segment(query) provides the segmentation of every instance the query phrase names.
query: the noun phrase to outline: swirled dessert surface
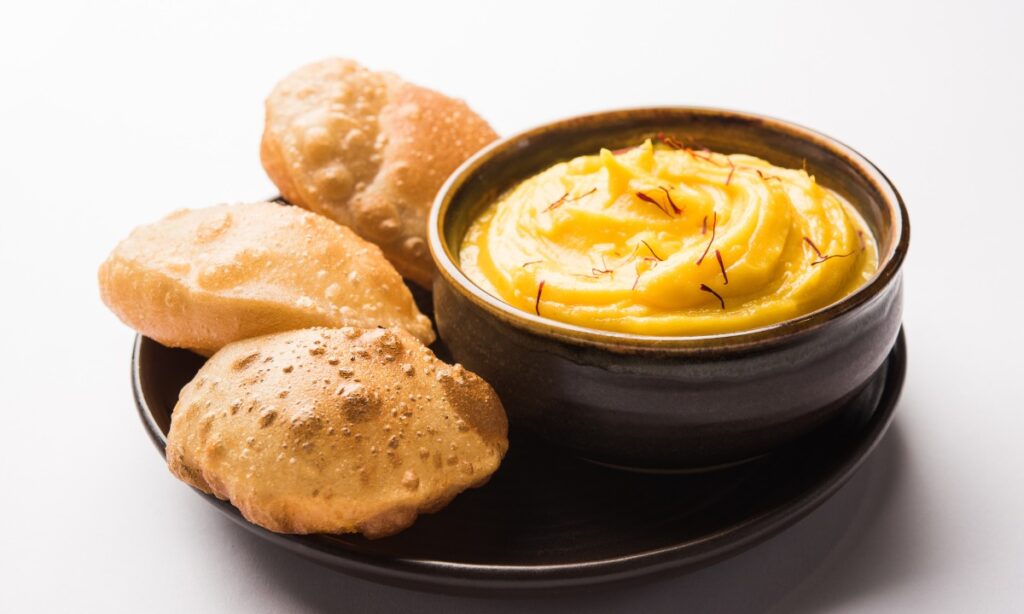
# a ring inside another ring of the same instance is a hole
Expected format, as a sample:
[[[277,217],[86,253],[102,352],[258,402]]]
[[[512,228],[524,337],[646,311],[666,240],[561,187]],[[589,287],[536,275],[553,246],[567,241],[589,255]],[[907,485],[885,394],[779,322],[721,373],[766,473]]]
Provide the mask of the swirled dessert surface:
[[[607,150],[559,163],[519,183],[491,204],[469,227],[460,251],[461,268],[479,286],[517,308],[548,318],[593,329],[651,335],[694,336],[751,330],[792,319],[837,302],[867,282],[878,268],[878,245],[857,210],[835,192],[823,186],[804,170],[782,168],[750,155],[713,153],[664,136],[627,150]]]

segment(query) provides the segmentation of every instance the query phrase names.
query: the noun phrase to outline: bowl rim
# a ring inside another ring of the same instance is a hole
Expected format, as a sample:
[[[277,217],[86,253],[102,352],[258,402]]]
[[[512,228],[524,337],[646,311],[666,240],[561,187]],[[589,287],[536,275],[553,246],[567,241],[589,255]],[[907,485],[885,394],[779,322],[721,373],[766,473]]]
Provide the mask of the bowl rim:
[[[909,217],[904,201],[888,177],[872,162],[855,150],[839,140],[796,123],[764,115],[722,108],[694,106],[655,106],[621,108],[571,116],[544,123],[497,140],[484,147],[464,162],[449,176],[436,195],[428,217],[428,245],[439,274],[453,288],[473,304],[515,328],[575,345],[637,351],[654,349],[676,353],[713,349],[743,349],[769,342],[784,342],[852,312],[874,298],[897,278],[909,246],[910,230]],[[601,330],[567,323],[523,311],[492,295],[472,281],[461,269],[444,238],[444,218],[458,190],[491,158],[539,135],[553,131],[571,131],[583,125],[632,114],[641,117],[696,115],[734,119],[753,125],[762,125],[829,150],[867,180],[882,197],[892,219],[895,236],[892,249],[880,259],[880,265],[871,279],[857,290],[837,301],[802,316],[753,329],[699,336],[662,336]]]

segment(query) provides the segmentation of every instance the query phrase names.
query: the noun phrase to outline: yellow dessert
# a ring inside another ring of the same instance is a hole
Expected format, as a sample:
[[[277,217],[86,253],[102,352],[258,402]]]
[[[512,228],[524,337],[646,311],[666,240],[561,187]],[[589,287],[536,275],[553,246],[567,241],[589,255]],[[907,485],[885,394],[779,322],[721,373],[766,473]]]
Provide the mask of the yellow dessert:
[[[756,157],[740,154],[728,155],[686,146],[669,136],[626,150],[583,156],[553,166],[515,186],[489,206],[469,228],[460,251],[461,268],[479,286],[512,305],[544,317],[589,328],[638,334],[692,336],[751,330],[799,317],[835,302],[859,288],[875,273],[878,261],[877,244],[857,211],[838,194],[820,185],[805,171],[778,167]]]

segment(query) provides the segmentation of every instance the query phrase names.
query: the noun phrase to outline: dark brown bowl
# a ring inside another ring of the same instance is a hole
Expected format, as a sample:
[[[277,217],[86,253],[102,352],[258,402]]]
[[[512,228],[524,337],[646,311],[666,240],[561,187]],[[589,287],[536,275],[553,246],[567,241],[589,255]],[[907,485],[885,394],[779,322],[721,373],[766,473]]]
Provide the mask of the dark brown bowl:
[[[820,425],[862,388],[893,348],[902,322],[902,265],[909,242],[909,220],[902,200],[885,175],[861,155],[833,139],[794,124],[745,113],[711,109],[676,107],[614,111],[557,121],[498,141],[469,159],[447,180],[433,207],[428,227],[430,248],[440,272],[434,282],[434,307],[438,330],[455,359],[490,382],[509,409],[512,425],[529,429],[589,460],[631,469],[675,471],[736,463],[767,453]],[[493,200],[511,186],[559,161],[607,148],[629,147],[660,132],[688,137],[718,151],[748,153],[785,167],[806,167],[822,184],[840,193],[860,210],[880,246],[880,270],[863,288],[838,302],[800,318],[749,331],[700,337],[646,336],[589,329],[540,317],[517,309],[481,289],[460,270],[457,255],[468,225]]]

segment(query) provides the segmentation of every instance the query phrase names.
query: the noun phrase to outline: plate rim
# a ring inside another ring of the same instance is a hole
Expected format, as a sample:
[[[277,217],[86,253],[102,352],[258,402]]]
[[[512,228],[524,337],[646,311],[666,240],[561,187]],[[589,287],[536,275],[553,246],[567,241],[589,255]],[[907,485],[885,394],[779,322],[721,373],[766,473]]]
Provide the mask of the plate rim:
[[[505,565],[452,562],[418,558],[390,558],[332,547],[318,535],[278,534],[248,522],[231,503],[193,488],[196,493],[240,526],[275,545],[335,570],[368,580],[419,590],[467,594],[494,593],[537,594],[625,582],[671,571],[692,570],[735,555],[774,536],[803,518],[827,500],[852,477],[879,444],[892,423],[906,377],[907,357],[905,334],[901,326],[897,339],[885,360],[886,380],[875,409],[856,445],[839,465],[799,494],[774,508],[699,539],[643,552],[599,560],[545,565]],[[146,400],[141,385],[140,354],[144,336],[136,334],[131,359],[131,384],[136,410],[150,438],[162,458],[165,454],[166,438]]]

